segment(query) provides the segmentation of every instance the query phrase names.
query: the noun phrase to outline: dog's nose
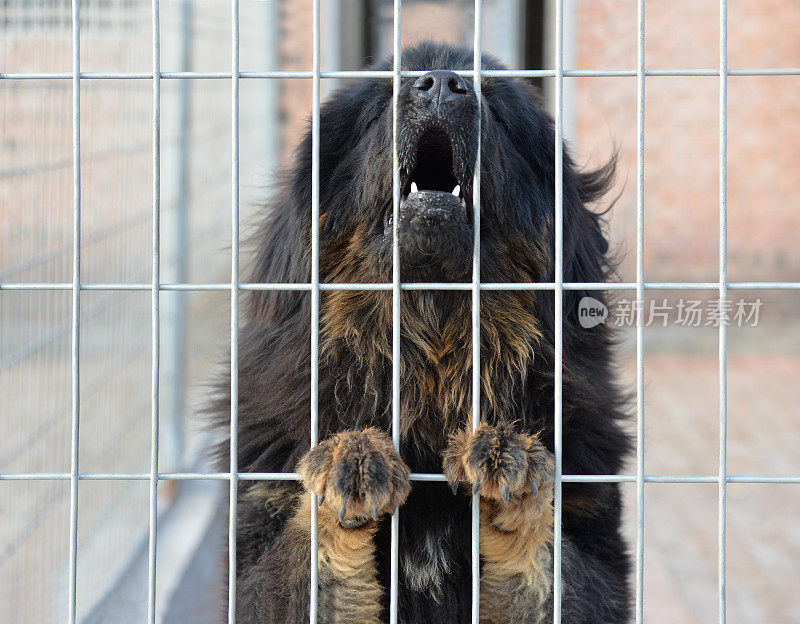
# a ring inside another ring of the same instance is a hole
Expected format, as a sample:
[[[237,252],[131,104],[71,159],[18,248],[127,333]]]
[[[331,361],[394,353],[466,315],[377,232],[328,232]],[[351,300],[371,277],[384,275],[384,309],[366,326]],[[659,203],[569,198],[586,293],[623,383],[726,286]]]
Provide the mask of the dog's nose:
[[[459,99],[469,92],[469,87],[465,80],[455,72],[444,70],[431,71],[420,77],[414,83],[414,88],[418,90],[423,99],[427,100],[437,107],[446,102],[454,101]]]

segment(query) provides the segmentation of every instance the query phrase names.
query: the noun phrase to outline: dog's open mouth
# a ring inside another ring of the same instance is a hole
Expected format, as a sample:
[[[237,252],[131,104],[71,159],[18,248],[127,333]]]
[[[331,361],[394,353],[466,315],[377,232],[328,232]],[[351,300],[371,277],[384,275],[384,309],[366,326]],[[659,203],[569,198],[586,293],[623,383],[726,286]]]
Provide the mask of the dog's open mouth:
[[[471,222],[471,212],[465,190],[465,184],[456,177],[453,148],[450,137],[443,130],[431,129],[420,138],[416,148],[416,156],[411,172],[405,175],[401,183],[401,222],[416,218],[421,218],[430,223],[445,221]],[[385,224],[391,228],[393,216],[393,210],[391,204],[387,210]]]
[[[453,150],[450,138],[441,130],[432,130],[422,136],[417,146],[417,153],[415,161],[415,166],[405,181],[402,194],[405,199],[412,193],[423,191],[430,191],[447,192],[463,200],[462,187],[454,172]]]

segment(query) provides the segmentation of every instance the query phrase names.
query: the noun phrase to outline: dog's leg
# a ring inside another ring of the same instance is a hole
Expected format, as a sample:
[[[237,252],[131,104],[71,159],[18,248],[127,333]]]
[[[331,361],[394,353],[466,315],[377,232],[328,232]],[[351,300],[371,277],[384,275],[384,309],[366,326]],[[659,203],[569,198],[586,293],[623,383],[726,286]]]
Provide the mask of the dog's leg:
[[[474,434],[470,427],[453,436],[444,455],[444,472],[454,490],[460,484],[466,484],[481,496],[480,551],[483,562],[480,597],[480,620],[482,624],[538,624],[552,617],[553,476],[554,462],[552,454],[541,444],[536,436],[518,433],[510,425],[502,424],[495,427],[482,423]]]
[[[290,542],[300,540],[309,545],[310,527],[311,491],[318,495],[319,518],[320,622],[339,623],[379,624],[381,613],[381,589],[377,580],[374,539],[380,515],[391,512],[405,501],[410,491],[409,470],[393,447],[391,439],[382,431],[372,428],[363,431],[349,431],[337,434],[319,444],[304,456],[298,467],[307,489],[295,514],[290,520],[283,543],[293,549]],[[300,558],[296,565],[307,566]]]

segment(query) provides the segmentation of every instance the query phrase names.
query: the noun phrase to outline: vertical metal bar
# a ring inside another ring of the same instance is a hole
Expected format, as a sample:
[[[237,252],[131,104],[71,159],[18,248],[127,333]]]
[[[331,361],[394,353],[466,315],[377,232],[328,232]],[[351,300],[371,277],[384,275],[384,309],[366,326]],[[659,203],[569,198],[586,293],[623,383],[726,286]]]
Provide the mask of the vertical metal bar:
[[[72,403],[71,426],[70,521],[68,589],[68,624],[76,624],[77,586],[77,562],[79,439],[80,411],[80,297],[81,223],[80,92],[80,21],[79,0],[72,0],[72,89],[73,93],[72,110],[73,150],[73,256],[72,279],[71,372]]]
[[[237,518],[238,460],[238,350],[239,282],[239,0],[232,0],[231,7],[232,48],[231,53],[231,69],[232,75],[231,94],[231,232],[230,335],[230,452],[228,554],[229,563],[228,594],[228,624],[235,624],[236,618],[236,540]]]
[[[644,624],[643,586],[644,570],[644,472],[645,468],[644,389],[644,325],[643,312],[638,311],[636,321],[636,401],[637,417],[636,430],[637,466],[636,481],[637,503],[637,526],[635,568],[635,612],[636,624]],[[637,186],[636,190],[637,222],[636,289],[637,310],[641,304],[643,310],[644,290],[644,135],[645,111],[645,0],[638,0],[637,83]]]
[[[719,49],[720,60],[719,81],[719,302],[721,315],[720,319],[718,352],[719,360],[719,462],[718,481],[718,556],[719,624],[726,624],[726,554],[727,460],[727,314],[725,304],[727,297],[727,77],[728,68],[727,49],[727,0],[720,0],[719,10],[720,14]]]
[[[162,329],[160,378],[165,381],[160,390],[160,403],[165,408],[160,415],[160,466],[162,470],[181,470],[184,448],[186,409],[185,405],[186,365],[186,292],[174,292],[162,302],[160,310],[160,325]],[[168,242],[166,252],[161,262],[161,273],[166,283],[184,283],[187,278],[188,253],[187,249],[188,223],[189,166],[191,151],[190,116],[192,80],[180,79],[177,86],[175,136],[177,144],[174,154],[174,195],[166,198],[167,211],[161,215],[164,235]],[[180,0],[178,7],[178,27],[177,48],[180,71],[189,71],[191,67],[191,43],[192,9],[191,0]]]
[[[320,148],[320,0],[313,0],[312,101],[312,133],[311,222],[311,304],[310,385],[310,443],[313,448],[318,442],[319,335],[319,315],[320,299],[319,276],[319,186]],[[315,624],[318,616],[319,562],[318,547],[318,503],[316,495],[312,493],[310,525],[311,556],[310,603],[310,623]]]
[[[473,80],[477,104],[478,118],[477,148],[473,178],[473,225],[472,300],[471,304],[472,320],[472,425],[474,433],[480,424],[481,410],[480,324],[480,240],[481,222],[480,204],[481,178],[482,90],[481,78],[482,58],[481,44],[482,32],[482,0],[475,0],[474,11]],[[472,613],[472,624],[478,624],[480,617],[480,495],[473,492],[471,512]]]
[[[394,0],[393,9],[393,143],[392,152],[393,174],[393,261],[392,284],[392,437],[395,449],[399,450],[400,438],[400,363],[401,307],[399,229],[400,184],[398,141],[399,124],[398,101],[401,82],[400,70],[402,65],[401,52],[401,17],[402,13],[401,0]],[[399,509],[394,509],[391,519],[390,565],[390,603],[389,614],[390,624],[397,624],[398,619],[399,583],[398,565],[399,551]]]
[[[160,106],[160,27],[159,0],[152,0],[153,90],[153,125],[152,129],[153,169],[152,226],[152,255],[151,314],[152,347],[151,362],[151,454],[150,477],[148,563],[148,624],[155,624],[157,524],[158,457],[159,453],[159,392],[160,318],[159,310],[160,296]]]
[[[564,77],[563,58],[563,0],[556,0],[555,29],[555,160],[554,183],[555,202],[554,206],[555,234],[555,259],[554,294],[555,328],[554,361],[554,440],[555,462],[554,503],[554,545],[553,618],[554,624],[561,624],[562,568],[561,564],[562,504],[562,394],[563,372],[562,362],[563,346],[563,81]]]

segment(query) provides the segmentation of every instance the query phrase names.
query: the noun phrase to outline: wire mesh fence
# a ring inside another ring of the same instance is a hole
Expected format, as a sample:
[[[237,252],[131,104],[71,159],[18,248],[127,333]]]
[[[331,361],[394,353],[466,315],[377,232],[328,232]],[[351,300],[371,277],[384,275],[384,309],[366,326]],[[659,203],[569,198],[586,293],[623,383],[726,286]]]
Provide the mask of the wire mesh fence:
[[[76,622],[98,597],[91,590],[120,563],[111,553],[127,546],[131,533],[148,524],[148,621],[157,621],[158,482],[205,480],[229,481],[229,541],[235,545],[237,481],[298,479],[297,474],[239,474],[235,442],[231,447],[231,472],[187,471],[181,450],[184,370],[203,368],[211,353],[192,349],[189,363],[173,360],[184,352],[181,328],[193,310],[186,293],[223,293],[231,353],[231,440],[236,440],[239,291],[292,288],[311,292],[312,362],[316,364],[320,292],[332,289],[379,289],[392,291],[394,304],[393,353],[399,363],[399,301],[402,288],[471,290],[475,315],[482,290],[552,289],[556,303],[556,503],[554,575],[555,596],[561,596],[560,484],[566,482],[628,482],[636,484],[635,568],[636,622],[644,622],[645,483],[715,484],[717,488],[717,617],[727,621],[727,502],[730,483],[796,484],[798,473],[745,475],[728,473],[727,325],[718,327],[717,471],[682,475],[645,473],[645,320],[639,314],[635,329],[637,454],[634,468],[624,475],[562,475],[560,470],[561,300],[564,289],[602,288],[626,293],[643,302],[646,291],[702,291],[723,301],[734,291],[800,290],[798,281],[729,281],[727,271],[727,143],[728,81],[731,76],[798,76],[800,67],[728,68],[727,1],[720,0],[718,67],[652,70],[645,62],[645,2],[637,2],[636,68],[579,70],[564,65],[565,3],[552,2],[552,68],[481,71],[483,3],[477,0],[472,10],[475,69],[463,72],[480,89],[482,75],[551,79],[556,135],[556,280],[551,283],[499,284],[480,282],[479,193],[474,193],[475,235],[472,284],[402,284],[395,230],[393,282],[382,284],[319,284],[319,103],[324,81],[345,78],[382,78],[393,81],[395,103],[402,79],[423,73],[400,72],[402,3],[394,0],[392,20],[393,71],[324,70],[320,1],[311,3],[311,70],[262,69],[271,51],[258,48],[259,24],[240,18],[243,2],[88,3],[5,4],[2,22],[11,38],[5,42],[2,79],[6,145],[0,165],[5,210],[1,282],[3,322],[2,358],[4,410],[29,417],[3,420],[0,478],[12,482],[9,530],[0,565],[8,577],[26,566],[47,577],[54,603],[38,601],[33,586],[3,583],[21,589],[3,599],[23,621],[63,621],[65,593],[69,622]],[[565,78],[636,78],[636,231],[635,280],[602,285],[564,283],[561,274],[561,169]],[[711,77],[718,81],[718,280],[645,282],[645,109],[647,77]],[[308,284],[249,284],[240,282],[240,222],[257,190],[242,184],[241,153],[266,163],[275,158],[276,133],[241,132],[242,128],[270,128],[278,121],[271,84],[289,78],[311,81],[312,178],[312,273]],[[392,517],[390,621],[398,621],[398,511]],[[479,620],[478,505],[473,504],[473,623]],[[229,622],[235,621],[235,549],[229,549]],[[393,437],[399,446],[399,367],[394,366]],[[317,368],[312,365],[311,440],[317,442]],[[473,349],[473,393],[479,393],[479,349]],[[395,161],[394,192],[396,225],[400,183]],[[444,480],[441,474],[413,474],[411,480]],[[219,22],[229,22],[229,38],[219,36]],[[479,344],[479,324],[473,315],[473,345]],[[317,580],[309,597],[315,621]],[[36,53],[41,57],[27,69],[25,55]],[[37,110],[38,126],[31,127],[29,110]],[[555,600],[554,622],[560,622],[560,600]],[[151,395],[139,400],[142,386],[151,387]],[[263,12],[261,27],[276,14]],[[218,251],[227,242],[230,256]]]
[[[151,281],[153,204],[152,85],[146,81],[80,81],[80,109],[72,120],[74,90],[72,80],[1,80],[2,146],[0,153],[0,202],[2,214],[0,281],[4,284],[0,302],[0,386],[3,395],[0,425],[0,473],[71,471],[71,454],[80,457],[80,471],[134,473],[149,469],[151,399],[142,392],[151,374],[151,305],[146,293],[112,289],[80,295],[80,323],[75,323],[70,291],[10,290],[6,284],[72,282],[75,259],[74,236],[80,240],[80,279],[85,282],[141,283]],[[15,503],[3,506],[0,564],[2,610],[21,622],[64,622],[70,565],[81,579],[79,591],[71,598],[70,619],[80,619],[90,611],[141,544],[148,521],[147,488],[134,481],[98,482],[82,489],[71,503],[71,487],[57,480],[28,487],[23,482],[7,483],[6,499]],[[160,188],[162,253],[159,272],[166,281],[180,282],[222,279],[230,269],[223,253],[229,221],[218,207],[229,200],[230,142],[226,86],[214,82],[175,81],[161,89]],[[184,416],[199,407],[203,396],[188,392],[207,376],[217,348],[203,337],[219,330],[222,311],[209,312],[213,294],[173,292],[161,297],[161,323],[165,330],[160,352],[161,466],[172,471],[186,468],[193,452]],[[72,64],[73,18],[70,2],[5,2],[0,7],[0,64],[3,70],[63,70]],[[97,2],[80,2],[80,67],[127,72],[148,66],[152,56],[150,4],[139,2]],[[160,12],[163,59],[169,67],[186,71],[208,66],[230,49],[216,27],[220,14],[227,14],[227,2],[167,2]],[[278,149],[273,129],[276,106],[268,84],[254,85],[242,114],[247,123],[263,131],[245,146],[265,168],[250,175],[244,199],[248,203],[265,183]],[[252,40],[247,57],[270,62],[269,13],[262,3],[246,30]],[[73,230],[73,122],[80,121],[80,227]],[[80,438],[71,450],[71,424],[80,394]],[[69,518],[75,508],[80,510],[73,528],[72,565],[70,561]],[[80,359],[80,375],[70,378],[71,359]],[[162,512],[175,493],[162,491]]]

